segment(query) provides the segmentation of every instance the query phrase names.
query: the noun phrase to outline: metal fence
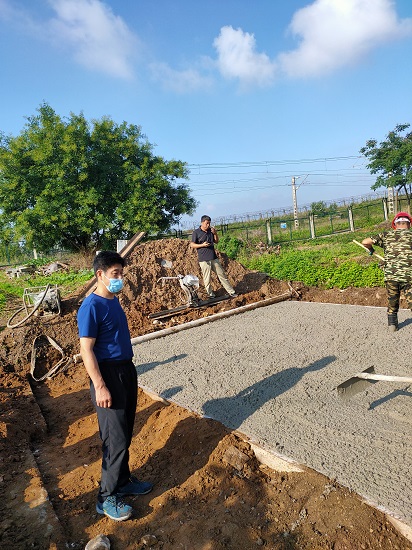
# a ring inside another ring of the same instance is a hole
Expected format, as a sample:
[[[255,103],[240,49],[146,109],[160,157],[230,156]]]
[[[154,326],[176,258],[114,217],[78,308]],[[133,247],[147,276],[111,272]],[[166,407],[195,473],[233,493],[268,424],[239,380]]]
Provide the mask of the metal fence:
[[[356,205],[352,205],[322,214],[305,213],[300,212],[297,219],[292,214],[247,222],[242,221],[216,224],[220,237],[227,236],[236,238],[244,242],[249,246],[253,246],[263,243],[268,246],[272,246],[288,242],[320,238],[329,235],[360,230],[367,227],[387,221],[392,214],[389,214],[387,197],[368,203],[363,203]],[[176,238],[191,239],[192,229],[189,230],[176,230],[170,233],[149,237],[152,238]],[[399,196],[397,204],[397,210],[408,209],[407,199]]]
[[[0,244],[0,266],[16,265],[21,264],[21,265],[36,261],[36,260],[46,258],[52,258],[55,260],[62,260],[71,254],[65,250],[55,249],[44,252],[38,252],[34,249],[29,248],[19,243]]]

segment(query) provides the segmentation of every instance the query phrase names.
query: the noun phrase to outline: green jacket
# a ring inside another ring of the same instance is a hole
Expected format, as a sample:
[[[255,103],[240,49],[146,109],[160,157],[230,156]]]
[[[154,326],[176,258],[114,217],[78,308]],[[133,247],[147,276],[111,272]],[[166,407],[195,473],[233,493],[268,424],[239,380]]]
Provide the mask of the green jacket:
[[[385,257],[384,268],[384,275],[385,281],[391,281],[412,283],[412,231],[409,229],[401,229],[399,230],[390,230],[371,237],[374,244],[383,248]]]

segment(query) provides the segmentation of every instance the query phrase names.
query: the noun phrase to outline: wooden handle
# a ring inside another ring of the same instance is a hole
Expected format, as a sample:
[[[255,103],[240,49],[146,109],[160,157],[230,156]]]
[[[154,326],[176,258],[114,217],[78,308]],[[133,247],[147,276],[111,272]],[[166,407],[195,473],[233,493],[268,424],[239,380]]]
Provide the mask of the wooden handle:
[[[372,374],[363,372],[355,374],[355,377],[368,380],[389,381],[395,382],[399,382],[412,383],[412,377],[393,376],[380,374]]]
[[[370,252],[370,249],[361,243],[355,240],[353,240],[353,242],[363,248],[369,252]],[[383,261],[384,261],[384,259],[383,257],[379,255],[374,252],[373,255],[375,255],[375,256]]]

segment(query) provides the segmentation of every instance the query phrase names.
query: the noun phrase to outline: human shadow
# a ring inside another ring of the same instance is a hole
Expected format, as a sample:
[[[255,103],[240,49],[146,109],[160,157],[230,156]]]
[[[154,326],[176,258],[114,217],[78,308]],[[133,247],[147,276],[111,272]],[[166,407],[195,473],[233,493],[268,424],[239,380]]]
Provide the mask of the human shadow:
[[[368,410],[372,410],[385,403],[399,396],[407,396],[412,397],[412,392],[411,392],[404,390],[394,390],[389,394],[383,397],[372,402],[369,407]]]
[[[160,392],[159,396],[167,400],[172,400],[173,397],[178,393],[184,389],[184,387],[182,386],[176,386],[167,389],[161,392]]]
[[[398,324],[398,329],[406,328],[408,325],[412,324],[412,318],[409,318],[405,320]]]
[[[178,361],[184,359],[188,354],[180,354],[178,355],[174,355],[162,361],[157,361],[146,363],[136,365],[136,370],[138,375],[142,375],[157,367],[157,366],[164,365]]]
[[[302,368],[292,367],[267,377],[244,389],[234,396],[214,399],[205,402],[202,408],[205,416],[220,421],[226,426],[231,429],[236,429],[250,416],[260,408],[268,401],[276,398],[289,390],[299,382],[305,374],[319,370],[325,367],[336,360],[336,356],[326,356]]]

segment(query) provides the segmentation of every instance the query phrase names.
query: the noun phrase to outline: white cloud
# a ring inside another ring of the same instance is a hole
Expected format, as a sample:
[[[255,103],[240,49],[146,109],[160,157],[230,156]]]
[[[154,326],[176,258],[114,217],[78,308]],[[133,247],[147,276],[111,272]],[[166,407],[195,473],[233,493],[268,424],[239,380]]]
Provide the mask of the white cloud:
[[[114,15],[110,7],[99,0],[49,0],[50,4],[56,13],[56,17],[50,21],[50,30],[53,38],[60,46],[69,47],[73,56],[77,62],[91,69],[106,73],[116,77],[129,78],[133,75],[131,60],[137,41],[135,37],[121,17]]]
[[[212,79],[206,76],[201,75],[199,71],[195,69],[177,70],[171,68],[165,63],[153,63],[149,66],[154,80],[160,82],[164,88],[180,94],[189,93],[193,91],[209,89],[212,87]]]
[[[339,67],[355,63],[377,46],[388,41],[412,35],[412,19],[399,20],[395,11],[395,3],[391,0],[315,0],[313,3],[299,10],[294,14],[289,30],[296,36],[300,37],[301,42],[297,49],[279,55],[277,59],[283,72],[292,77],[304,77],[319,76],[330,72]]]
[[[214,40],[213,44],[218,53],[217,66],[220,72],[225,78],[232,79],[238,79],[243,86],[257,85],[264,86],[271,84],[275,77],[276,66],[267,55],[256,51],[256,42],[253,34],[249,34],[241,29],[236,30],[230,26],[221,27],[220,35]]]

